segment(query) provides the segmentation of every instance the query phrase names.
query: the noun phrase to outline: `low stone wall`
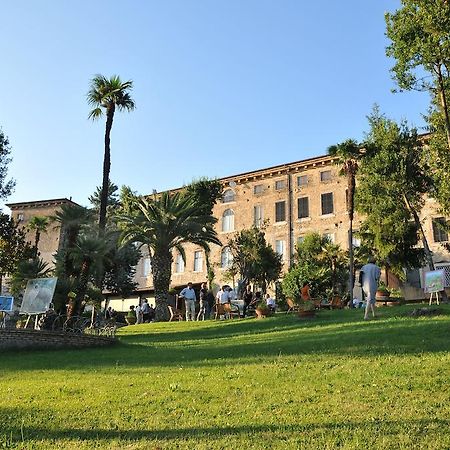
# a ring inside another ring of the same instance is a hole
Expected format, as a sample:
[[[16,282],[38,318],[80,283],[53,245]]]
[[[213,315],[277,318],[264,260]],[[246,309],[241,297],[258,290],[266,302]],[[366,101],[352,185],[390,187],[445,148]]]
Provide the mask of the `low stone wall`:
[[[48,331],[22,329],[0,329],[0,350],[16,350],[39,349],[46,349],[50,350],[57,349],[80,349],[90,347],[98,347],[112,345],[118,341],[115,338],[91,335],[85,335]]]

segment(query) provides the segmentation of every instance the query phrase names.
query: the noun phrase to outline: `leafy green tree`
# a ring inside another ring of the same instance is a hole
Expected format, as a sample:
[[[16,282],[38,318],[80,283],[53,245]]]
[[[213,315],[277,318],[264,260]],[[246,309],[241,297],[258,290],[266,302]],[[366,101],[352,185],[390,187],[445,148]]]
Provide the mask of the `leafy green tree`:
[[[387,36],[391,42],[386,50],[387,55],[395,59],[395,64],[392,69],[393,77],[400,89],[411,90],[411,89],[428,91],[438,107],[443,119],[448,151],[450,151],[450,122],[448,96],[450,77],[450,6],[447,0],[401,0],[401,7],[393,13],[386,13]]]
[[[119,189],[117,185],[109,181],[108,185],[107,204],[107,210],[109,209],[113,210],[117,208],[120,204],[119,199]],[[102,188],[101,186],[98,186],[95,191],[88,199],[92,206],[94,210],[98,213],[100,209]]]
[[[1,129],[0,130],[0,199],[6,199],[12,192],[14,188],[16,183],[13,179],[7,180],[8,165],[11,161],[10,155],[11,153],[11,149],[9,141]]]
[[[355,141],[350,139],[328,148],[328,153],[337,158],[336,162],[340,167],[340,175],[347,177],[347,210],[349,217],[348,246],[349,252],[349,281],[348,285],[349,293],[353,293],[354,280],[353,276],[354,272],[353,241],[354,200],[356,185],[356,176],[359,164],[364,154],[361,149],[360,145]],[[352,301],[349,305],[353,306]]]
[[[167,302],[173,261],[172,250],[176,249],[185,261],[185,252],[183,245],[187,243],[197,244],[207,251],[209,250],[209,244],[221,245],[213,226],[216,220],[212,215],[204,215],[203,210],[194,197],[181,192],[173,193],[166,192],[152,198],[138,198],[131,193],[126,205],[128,213],[118,215],[119,224],[122,231],[122,243],[136,242],[148,247],[151,263],[156,305],[156,320],[164,320],[168,318]]]
[[[105,228],[108,197],[109,178],[111,162],[110,143],[110,136],[116,109],[120,111],[131,111],[135,109],[135,103],[130,94],[134,83],[131,80],[123,82],[117,74],[108,79],[102,75],[96,75],[91,81],[90,88],[87,97],[88,102],[93,108],[88,117],[94,120],[106,114],[106,123],[104,145],[103,178],[100,198],[99,219],[99,228],[102,233]]]
[[[221,197],[223,192],[223,185],[219,180],[215,179],[212,180],[205,177],[195,181],[186,187],[187,194],[192,196],[201,209],[201,213],[204,215],[212,216],[214,206]],[[208,285],[211,290],[215,275],[213,265],[211,264],[210,251],[206,249],[205,253],[205,257]]]
[[[419,216],[424,203],[424,194],[429,193],[432,185],[428,167],[423,161],[423,151],[415,129],[409,129],[405,123],[398,124],[382,115],[376,109],[369,117],[370,131],[367,137],[366,147],[370,156],[365,157],[360,167],[358,189],[356,195],[356,208],[366,217],[361,228],[362,239],[370,237],[370,243],[380,258],[389,262],[394,266],[397,274],[401,275],[402,267],[410,267],[418,263],[417,252],[411,247],[416,245],[418,236],[422,243],[426,259],[430,269],[434,268],[432,256]]]
[[[253,282],[261,286],[263,293],[266,293],[267,285],[278,280],[282,270],[282,259],[266,241],[265,236],[264,229],[253,226],[251,228],[242,230],[229,240],[227,245],[230,249],[233,258],[229,273],[232,276],[239,275],[240,279],[239,288],[239,295],[241,296],[247,285]]]
[[[29,280],[39,278],[47,277],[51,272],[51,270],[46,262],[36,256],[32,258],[20,260],[17,264],[16,268],[11,277],[11,281],[10,285],[11,293],[15,296],[21,295],[24,291]]]
[[[3,277],[7,274],[13,274],[17,268],[19,261],[33,257],[34,252],[33,247],[26,241],[26,234],[23,229],[18,227],[18,223],[15,222],[14,219],[5,214],[0,213],[0,293],[2,290],[2,283]]]

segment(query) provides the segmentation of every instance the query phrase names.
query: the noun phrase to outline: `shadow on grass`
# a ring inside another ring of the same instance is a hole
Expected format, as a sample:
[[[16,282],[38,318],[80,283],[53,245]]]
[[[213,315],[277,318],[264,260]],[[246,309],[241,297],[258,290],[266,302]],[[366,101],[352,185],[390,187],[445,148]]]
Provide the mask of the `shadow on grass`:
[[[407,433],[411,439],[415,436],[415,442],[419,441],[428,434],[449,428],[450,420],[434,419],[418,419],[416,420],[376,420],[353,422],[329,422],[302,424],[269,424],[195,428],[173,428],[149,430],[90,429],[82,428],[72,428],[68,427],[63,429],[41,428],[14,423],[5,423],[0,432],[0,443],[5,440],[21,442],[44,440],[51,441],[58,446],[58,440],[95,441],[118,440],[128,442],[143,440],[152,440],[167,441],[193,439],[199,440],[204,439],[211,440],[235,437],[243,438],[247,436],[253,437],[264,433],[265,438],[275,439],[293,438],[301,441],[301,433],[310,435],[323,434],[331,435],[337,438],[341,435],[365,434],[370,439],[376,436],[396,435],[402,433]],[[0,409],[0,417],[8,417],[15,416],[19,422],[19,411],[11,409]]]
[[[91,349],[80,351],[29,352],[17,354],[6,353],[2,357],[2,368],[6,370],[36,370],[49,369],[88,370],[97,368],[138,367],[204,366],[252,363],[264,358],[282,355],[298,355],[367,357],[386,354],[395,355],[431,353],[449,350],[450,346],[447,337],[450,330],[450,323],[447,318],[407,319],[397,319],[390,317],[371,322],[355,321],[356,316],[353,310],[340,315],[325,315],[316,321],[304,322],[293,316],[278,317],[261,321],[251,320],[215,324],[211,323],[188,329],[173,328],[172,332],[164,331],[173,324],[158,324],[153,334],[150,326],[145,329],[148,333],[135,333],[123,334],[120,339],[122,344],[108,349]]]

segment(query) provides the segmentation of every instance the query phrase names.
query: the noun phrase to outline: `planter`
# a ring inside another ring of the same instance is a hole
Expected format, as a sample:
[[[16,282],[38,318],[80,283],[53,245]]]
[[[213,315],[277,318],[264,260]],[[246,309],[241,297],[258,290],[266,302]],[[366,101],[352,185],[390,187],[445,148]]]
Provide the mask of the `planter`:
[[[376,296],[375,296],[377,301],[387,301],[390,297],[390,293],[387,291],[381,290],[377,290],[376,292]]]
[[[298,312],[298,316],[301,318],[311,318],[315,317],[316,313],[316,311],[314,310],[299,310]]]
[[[257,308],[255,309],[256,317],[259,318],[264,318],[272,315],[273,314],[271,310],[267,308]]]

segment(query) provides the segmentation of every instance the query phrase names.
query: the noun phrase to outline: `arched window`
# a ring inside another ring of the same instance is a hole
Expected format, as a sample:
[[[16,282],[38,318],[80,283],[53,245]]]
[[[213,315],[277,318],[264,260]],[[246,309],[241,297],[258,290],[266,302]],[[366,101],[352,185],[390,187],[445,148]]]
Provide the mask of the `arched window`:
[[[233,190],[232,189],[228,189],[226,190],[225,190],[222,196],[222,203],[227,203],[235,201],[235,194]]]
[[[234,231],[234,212],[230,209],[228,209],[224,211],[222,218],[222,231],[225,232],[229,232]]]
[[[233,259],[233,255],[232,257],[231,249],[228,247],[224,247],[221,253],[221,268],[226,269],[227,269],[231,266]]]

